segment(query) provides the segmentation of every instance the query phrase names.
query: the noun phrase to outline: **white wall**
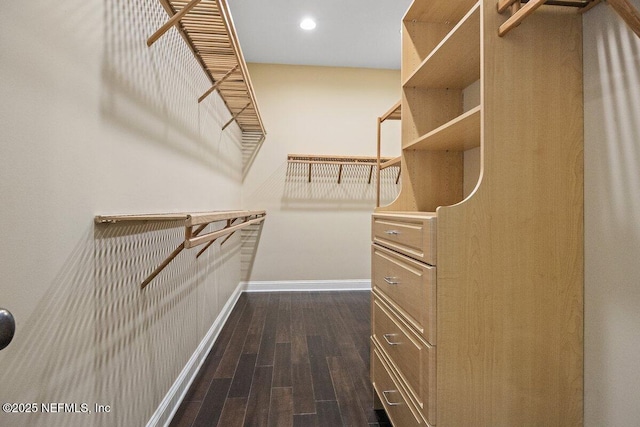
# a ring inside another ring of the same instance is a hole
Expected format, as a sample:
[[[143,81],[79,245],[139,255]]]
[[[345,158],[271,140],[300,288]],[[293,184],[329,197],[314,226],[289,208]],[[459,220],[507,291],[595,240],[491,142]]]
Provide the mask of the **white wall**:
[[[640,368],[640,235],[640,39],[632,33],[612,8],[602,4],[584,15],[585,145],[585,426],[625,427],[640,425]],[[631,0],[636,7],[640,9],[640,0]]]
[[[249,68],[268,133],[265,143],[244,183],[243,202],[247,208],[266,208],[269,213],[268,223],[263,230],[250,281],[274,281],[370,279],[370,217],[375,205],[375,184],[367,184],[368,175],[345,168],[342,184],[337,184],[337,167],[318,167],[313,174],[312,183],[307,182],[306,167],[287,167],[287,154],[303,154],[376,156],[376,120],[400,99],[400,75],[398,70],[382,70],[258,64],[250,64]],[[398,156],[400,151],[400,122],[386,121],[382,125],[383,155]],[[395,180],[387,177],[382,182],[386,204],[396,196]]]
[[[93,226],[95,214],[168,212],[241,208],[242,167],[239,129],[234,125],[221,132],[221,126],[230,116],[220,99],[212,96],[199,106],[196,100],[210,85],[191,53],[174,30],[149,49],[145,39],[168,18],[157,0],[125,1],[71,0],[60,3],[38,0],[4,3],[0,23],[0,127],[3,136],[0,145],[0,306],[11,310],[17,321],[16,335],[10,346],[0,352],[0,402],[25,402],[98,403],[111,406],[110,414],[0,414],[0,426],[138,426],[147,422],[240,281],[240,253],[238,236],[196,261],[193,251],[184,251],[144,292],[138,285],[181,241],[184,231],[170,223],[158,224]]]

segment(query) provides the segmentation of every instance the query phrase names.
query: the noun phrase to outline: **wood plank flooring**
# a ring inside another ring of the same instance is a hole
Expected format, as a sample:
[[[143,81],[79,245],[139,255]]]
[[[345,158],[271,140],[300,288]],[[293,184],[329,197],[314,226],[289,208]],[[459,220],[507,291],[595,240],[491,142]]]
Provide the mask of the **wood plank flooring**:
[[[171,423],[171,427],[232,426],[300,427],[391,426],[383,411],[374,411],[372,389],[369,376],[370,292],[364,291],[336,292],[293,292],[247,293],[242,294],[204,364]]]

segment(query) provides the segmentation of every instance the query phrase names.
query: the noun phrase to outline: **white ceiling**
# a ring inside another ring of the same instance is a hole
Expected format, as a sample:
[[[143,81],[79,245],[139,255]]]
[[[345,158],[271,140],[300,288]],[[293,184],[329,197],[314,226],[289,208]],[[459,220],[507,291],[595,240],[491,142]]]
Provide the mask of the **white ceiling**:
[[[246,62],[395,69],[400,69],[401,19],[412,0],[228,0],[229,6]],[[304,16],[314,17],[317,23],[316,29],[309,32],[300,29],[299,24]]]

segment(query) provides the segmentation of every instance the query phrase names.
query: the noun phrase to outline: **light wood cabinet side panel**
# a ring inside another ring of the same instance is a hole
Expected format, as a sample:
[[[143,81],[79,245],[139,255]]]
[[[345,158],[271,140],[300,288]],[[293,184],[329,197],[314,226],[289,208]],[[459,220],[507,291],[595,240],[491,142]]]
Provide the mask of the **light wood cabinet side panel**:
[[[482,180],[476,192],[460,205],[438,209],[437,253],[438,277],[437,313],[438,359],[437,370],[438,426],[467,425],[489,426],[544,425],[578,426],[583,424],[583,149],[581,20],[572,9],[544,6],[505,37],[498,38],[497,29],[505,18],[495,12],[495,2],[483,2],[483,151]]]

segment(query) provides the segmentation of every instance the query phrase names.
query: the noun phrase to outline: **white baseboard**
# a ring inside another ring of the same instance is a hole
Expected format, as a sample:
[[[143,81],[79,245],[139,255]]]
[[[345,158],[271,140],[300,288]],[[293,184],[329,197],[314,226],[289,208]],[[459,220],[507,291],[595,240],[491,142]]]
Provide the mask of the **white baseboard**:
[[[241,282],[242,289],[246,292],[253,292],[312,291],[336,291],[359,290],[371,290],[371,281],[368,279],[361,280],[315,280],[293,281],[257,281]]]
[[[214,344],[240,296],[243,291],[242,284],[239,284],[225,305],[205,336],[156,410],[147,423],[146,427],[168,426],[172,418],[176,412]]]

